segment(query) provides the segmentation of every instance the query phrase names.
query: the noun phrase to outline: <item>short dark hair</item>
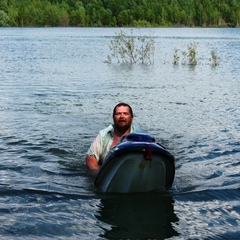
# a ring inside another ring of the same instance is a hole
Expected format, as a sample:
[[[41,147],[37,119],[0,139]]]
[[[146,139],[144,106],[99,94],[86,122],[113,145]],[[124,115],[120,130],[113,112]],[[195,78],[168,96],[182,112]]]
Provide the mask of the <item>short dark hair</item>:
[[[122,103],[118,103],[114,108],[113,113],[113,117],[114,117],[116,110],[117,107],[123,106],[128,107],[131,115],[133,118],[133,112],[131,106],[129,104],[121,102]]]

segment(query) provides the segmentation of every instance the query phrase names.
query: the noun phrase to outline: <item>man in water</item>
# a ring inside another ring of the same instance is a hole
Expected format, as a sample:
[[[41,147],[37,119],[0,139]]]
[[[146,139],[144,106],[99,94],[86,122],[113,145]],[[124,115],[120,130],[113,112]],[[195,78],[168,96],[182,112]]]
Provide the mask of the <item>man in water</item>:
[[[87,153],[86,158],[86,164],[88,168],[94,170],[98,170],[100,165],[102,165],[104,158],[109,150],[111,148],[115,146],[121,138],[125,135],[133,132],[138,133],[145,133],[145,130],[138,126],[132,123],[134,118],[132,108],[128,104],[124,103],[119,103],[114,107],[113,114],[113,120],[114,124],[112,124],[106,128],[100,131],[99,133],[91,145]]]

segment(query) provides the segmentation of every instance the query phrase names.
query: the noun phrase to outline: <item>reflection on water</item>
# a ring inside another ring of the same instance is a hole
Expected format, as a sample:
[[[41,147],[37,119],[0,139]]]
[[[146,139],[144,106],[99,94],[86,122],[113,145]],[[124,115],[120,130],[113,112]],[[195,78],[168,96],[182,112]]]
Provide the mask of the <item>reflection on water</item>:
[[[96,215],[95,216],[100,220],[110,225],[111,229],[104,229],[105,233],[100,236],[108,239],[162,239],[180,235],[172,228],[172,223],[176,223],[179,220],[175,214],[173,205],[174,203],[170,195],[162,195],[157,193],[155,194],[144,194],[120,195],[109,197],[103,196]]]

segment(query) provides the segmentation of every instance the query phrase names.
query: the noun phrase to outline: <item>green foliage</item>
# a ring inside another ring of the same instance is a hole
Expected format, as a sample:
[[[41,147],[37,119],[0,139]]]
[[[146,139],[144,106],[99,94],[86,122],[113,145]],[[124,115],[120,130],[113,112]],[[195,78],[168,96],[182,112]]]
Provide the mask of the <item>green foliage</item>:
[[[181,61],[182,65],[192,65],[194,66],[198,64],[197,53],[197,47],[195,43],[189,43],[187,47],[187,51],[182,51],[182,60],[181,57],[179,55],[179,49],[175,49],[173,55],[173,65],[178,65],[181,58]],[[209,58],[209,61],[215,66],[219,65],[219,58],[216,53],[215,51],[211,51],[211,58]]]
[[[178,51],[180,50],[176,49],[174,50],[173,59],[173,63],[174,65],[178,65],[179,63],[180,56],[178,55]]]
[[[182,51],[182,57],[183,55],[182,61],[182,63],[183,65],[187,64],[187,52],[186,51]]]
[[[107,56],[105,63],[129,64],[133,64],[140,63],[145,65],[149,65],[154,64],[155,52],[155,42],[153,36],[146,36],[134,37],[132,29],[129,37],[122,29],[120,32],[116,33],[116,35],[109,45],[110,50],[111,54]],[[196,44],[191,42],[187,46],[187,50],[182,52],[182,59],[179,53],[179,49],[175,49],[173,55],[173,65],[178,65],[181,59],[182,65],[188,65],[195,66],[198,64],[197,53],[197,48]],[[211,51],[211,57],[209,60],[215,66],[219,65],[219,58],[215,51]],[[166,62],[164,60],[164,65]]]
[[[9,25],[9,17],[8,16],[4,11],[0,10],[0,27],[8,27]]]
[[[188,61],[189,65],[197,65],[197,54],[196,47],[195,43],[190,43],[188,46],[188,55],[187,53]]]
[[[155,43],[153,38],[144,36],[145,37],[139,37],[137,38],[140,43],[140,47],[137,49],[137,53],[140,61],[142,64],[153,64],[154,62],[154,61]]]
[[[185,65],[185,64],[192,65],[197,65],[198,61],[197,58],[197,54],[196,47],[195,43],[191,43],[188,45],[188,49],[187,51],[183,51],[182,54],[183,58],[182,59],[182,64]],[[174,60],[176,57],[178,61],[179,60],[178,56],[175,56],[174,54]]]
[[[122,29],[120,32],[116,34],[115,38],[111,41],[109,45],[111,53],[111,56],[108,55],[107,60],[104,62],[108,63],[112,63],[114,58],[115,60],[116,58],[117,63],[122,63],[133,64],[139,62],[143,64],[149,65],[154,63],[154,50],[155,52],[154,42],[153,38],[144,36],[138,37],[134,37],[132,31],[131,32],[131,36],[127,36],[125,32]]]
[[[139,21],[134,20],[132,23],[132,26],[135,27],[151,27],[152,26],[151,23],[147,22],[149,21],[143,20],[137,20]]]
[[[189,27],[196,26],[204,27],[221,26],[239,27],[240,19],[240,0],[231,1],[227,0],[202,0],[204,1],[194,0],[183,1],[175,0],[163,0],[165,1],[153,0],[150,1],[142,0],[77,0],[0,0],[1,20],[1,25],[6,25],[6,19],[10,26],[100,26],[130,26],[147,27],[164,26],[168,27],[175,26],[185,26]],[[9,19],[2,13],[4,12]]]
[[[215,66],[219,65],[219,58],[216,53],[216,52],[212,50],[211,53],[211,58],[208,60],[212,61],[213,65]]]

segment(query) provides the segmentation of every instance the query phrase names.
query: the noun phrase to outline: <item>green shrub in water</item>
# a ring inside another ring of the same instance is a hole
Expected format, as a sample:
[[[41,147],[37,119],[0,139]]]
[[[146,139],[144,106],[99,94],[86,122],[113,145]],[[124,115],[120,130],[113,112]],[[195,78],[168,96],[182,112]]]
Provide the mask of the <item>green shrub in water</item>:
[[[213,65],[215,66],[219,65],[219,58],[216,53],[216,52],[212,50],[211,53],[211,59],[208,60],[212,61]]]
[[[173,59],[173,63],[174,65],[178,65],[180,57],[178,54],[178,51],[180,50],[176,49],[174,50]]]
[[[188,64],[191,65],[197,65],[197,56],[196,45],[194,43],[190,43],[188,46],[188,56],[187,54],[188,60]]]
[[[149,65],[154,63],[155,43],[153,37],[142,36],[138,37],[133,36],[133,32],[131,30],[131,35],[127,36],[125,32],[122,30],[117,33],[113,40],[110,42],[109,46],[111,54],[107,56],[105,63],[110,63],[114,62],[128,64],[132,64],[139,63]],[[197,52],[197,48],[195,43],[190,43],[187,47],[187,51],[182,51],[182,57],[181,61],[182,65],[198,65]],[[219,59],[215,51],[211,51],[211,59],[209,59],[215,66],[219,65]],[[173,64],[178,65],[180,60],[179,49],[175,49],[173,56]]]
[[[154,63],[154,53],[155,49],[154,44],[154,39],[146,36],[134,37],[132,32],[131,31],[131,36],[127,36],[125,32],[121,30],[110,43],[109,45],[111,53],[112,54],[107,57],[106,63],[112,63],[114,58],[118,62],[116,63],[121,63],[134,64],[139,62],[143,64],[149,65]]]
[[[188,46],[188,51],[183,51],[182,54],[183,58],[182,59],[182,63],[183,65],[187,64],[192,65],[197,65],[198,61],[197,60],[197,56],[196,45],[194,43],[190,43]]]

